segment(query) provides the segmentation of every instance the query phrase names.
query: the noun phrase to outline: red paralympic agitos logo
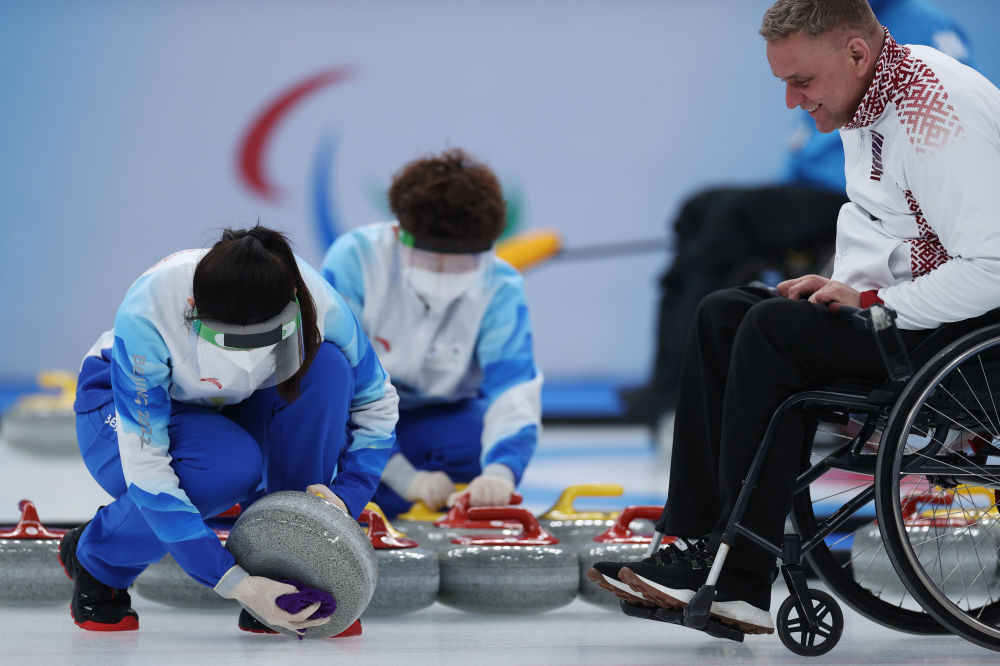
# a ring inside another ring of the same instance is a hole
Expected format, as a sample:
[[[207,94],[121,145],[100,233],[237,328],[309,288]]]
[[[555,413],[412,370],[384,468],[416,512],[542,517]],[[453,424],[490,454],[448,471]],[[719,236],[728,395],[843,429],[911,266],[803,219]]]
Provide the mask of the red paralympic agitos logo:
[[[291,110],[312,94],[321,89],[350,79],[354,74],[354,67],[344,65],[320,72],[293,85],[266,104],[254,119],[245,133],[237,152],[237,169],[241,181],[253,194],[267,201],[274,202],[281,198],[281,192],[268,176],[265,166],[270,143],[276,129]],[[332,173],[336,142],[335,136],[329,134],[319,142],[314,157],[312,195],[316,226],[324,247],[328,246],[339,233],[340,225],[334,207],[329,199],[329,183]]]

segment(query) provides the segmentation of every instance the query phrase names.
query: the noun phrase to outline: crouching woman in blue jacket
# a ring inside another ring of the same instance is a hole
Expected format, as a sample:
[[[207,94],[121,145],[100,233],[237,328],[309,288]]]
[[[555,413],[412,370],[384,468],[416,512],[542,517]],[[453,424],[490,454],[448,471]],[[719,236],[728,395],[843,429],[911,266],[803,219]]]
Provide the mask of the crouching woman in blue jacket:
[[[301,490],[320,494],[356,518],[373,495],[394,442],[398,398],[359,324],[338,294],[319,274],[295,256],[282,233],[259,226],[246,230],[227,230],[212,248],[181,251],[167,257],[142,274],[129,289],[116,314],[113,330],[103,333],[82,362],[75,405],[79,446],[88,471],[115,500],[100,509],[88,523],[68,532],[60,546],[60,559],[75,583],[70,612],[76,624],[87,630],[135,630],[139,622],[126,589],[146,567],[169,552],[191,577],[227,598],[237,599],[270,624],[297,631],[327,620],[308,620],[312,607],[293,615],[280,608],[274,600],[296,588],[243,571],[205,522],[240,501],[244,506],[264,494],[281,490]],[[240,626],[254,619],[243,610]]]

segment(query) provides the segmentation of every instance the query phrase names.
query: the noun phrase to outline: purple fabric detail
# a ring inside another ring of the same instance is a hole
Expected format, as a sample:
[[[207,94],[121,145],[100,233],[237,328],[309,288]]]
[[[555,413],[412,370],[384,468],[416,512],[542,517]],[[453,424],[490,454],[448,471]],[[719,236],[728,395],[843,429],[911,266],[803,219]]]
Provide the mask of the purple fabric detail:
[[[276,605],[291,614],[296,614],[312,604],[319,602],[320,607],[309,616],[310,620],[330,617],[335,612],[337,605],[333,596],[324,591],[306,586],[300,582],[288,579],[279,579],[279,581],[296,587],[299,591],[279,596],[275,601]]]

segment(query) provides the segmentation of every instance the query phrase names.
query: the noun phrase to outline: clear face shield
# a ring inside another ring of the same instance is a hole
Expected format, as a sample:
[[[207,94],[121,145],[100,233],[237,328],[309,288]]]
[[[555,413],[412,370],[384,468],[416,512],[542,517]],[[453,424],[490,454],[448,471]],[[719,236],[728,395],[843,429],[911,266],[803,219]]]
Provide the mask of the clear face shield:
[[[219,388],[230,387],[236,389],[253,390],[277,385],[290,378],[301,367],[304,357],[300,307],[297,299],[292,301],[277,315],[263,322],[243,326],[230,324],[214,320],[196,318],[191,325],[198,338],[196,353],[199,371],[203,380],[216,384]]]
[[[404,280],[430,307],[443,307],[460,297],[483,279],[488,260],[492,253],[492,246],[462,247],[460,243],[443,243],[437,244],[432,241],[418,241],[404,229],[399,229],[398,236],[401,246],[400,251],[401,267]]]

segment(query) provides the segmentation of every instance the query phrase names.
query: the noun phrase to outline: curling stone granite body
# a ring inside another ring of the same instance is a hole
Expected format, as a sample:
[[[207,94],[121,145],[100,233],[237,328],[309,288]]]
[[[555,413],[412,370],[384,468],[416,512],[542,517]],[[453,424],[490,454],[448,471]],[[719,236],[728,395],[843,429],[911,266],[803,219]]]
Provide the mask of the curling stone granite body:
[[[544,530],[558,538],[563,545],[581,545],[589,542],[596,536],[614,525],[620,512],[611,510],[585,510],[577,509],[574,504],[579,498],[604,498],[621,496],[625,490],[618,484],[598,484],[592,483],[571,485],[564,489],[551,508],[539,516],[539,523]],[[644,524],[634,526],[636,531],[647,529]],[[652,526],[648,525],[648,533],[652,533]]]
[[[580,597],[584,600],[609,609],[620,610],[619,598],[601,588],[587,577],[587,573],[598,561],[616,561],[627,562],[638,561],[645,558],[653,535],[644,533],[647,527],[652,531],[651,524],[662,513],[662,507],[650,506],[629,506],[622,511],[612,527],[588,542],[577,547],[580,577],[579,591]]]
[[[368,535],[376,554],[378,565],[378,577],[374,594],[362,617],[393,616],[415,611],[430,605],[435,601],[439,587],[439,568],[436,553],[417,547],[416,541],[393,534],[392,526],[378,512],[365,508],[359,521],[368,525]]]
[[[34,506],[22,500],[22,516],[17,526],[10,528],[0,527],[0,605],[41,605],[66,602],[72,597],[73,583],[66,575],[58,559],[59,544],[64,530],[48,530],[38,522]]]
[[[12,447],[29,453],[48,457],[75,456],[79,455],[76,433],[76,415],[70,407],[44,408],[14,407],[5,413],[0,424],[0,438]]]
[[[300,491],[280,491],[265,496],[243,511],[230,532],[226,546],[233,554],[237,562],[251,574],[277,579],[288,578],[331,594],[337,603],[336,611],[323,625],[306,629],[303,638],[324,638],[341,633],[358,619],[372,598],[377,578],[377,561],[370,541],[359,525],[348,514],[320,497]],[[291,631],[275,627],[283,634],[296,635]]]
[[[437,553],[450,549],[455,545],[451,542],[455,537],[488,534],[495,534],[499,536],[515,536],[521,531],[517,528],[507,527],[487,527],[472,528],[442,527],[433,527],[427,530],[422,539],[414,538],[422,547]]]
[[[163,559],[150,565],[134,582],[134,591],[144,598],[170,606],[186,608],[206,608],[238,606],[235,600],[223,598],[210,587],[200,584],[189,576],[177,563],[171,555],[167,554]]]
[[[586,545],[596,536],[613,526],[616,522],[614,518],[603,518],[601,519],[575,519],[539,521],[543,529],[555,536],[565,545]],[[637,519],[629,526],[634,533],[652,534],[654,527],[653,520]]]
[[[574,550],[557,544],[547,545],[515,545],[524,534],[511,537],[494,537],[494,540],[509,540],[506,545],[456,545],[438,553],[441,571],[441,584],[438,600],[443,604],[470,612],[497,614],[542,612],[566,605],[575,598],[579,582],[578,559]],[[508,518],[513,516],[509,511],[511,507],[470,509],[470,516]],[[525,509],[515,509],[527,515],[534,523],[535,534],[539,531],[535,518]]]
[[[996,520],[986,520],[970,525],[957,524],[949,526],[921,525],[919,519],[906,527],[911,542],[925,570],[939,588],[953,599],[967,596],[993,598],[1000,580],[1000,563],[995,549],[1000,540],[1000,527]],[[886,592],[905,594],[905,588],[894,569],[881,538],[879,524],[873,523],[860,528],[855,532],[851,550],[853,576],[859,584],[884,596]],[[926,543],[929,547],[919,548],[919,543]]]
[[[437,597],[440,581],[439,566],[436,553],[422,548],[387,550],[376,550],[378,568],[377,581],[374,594],[362,617],[379,617],[399,615],[416,611],[431,605]]]

